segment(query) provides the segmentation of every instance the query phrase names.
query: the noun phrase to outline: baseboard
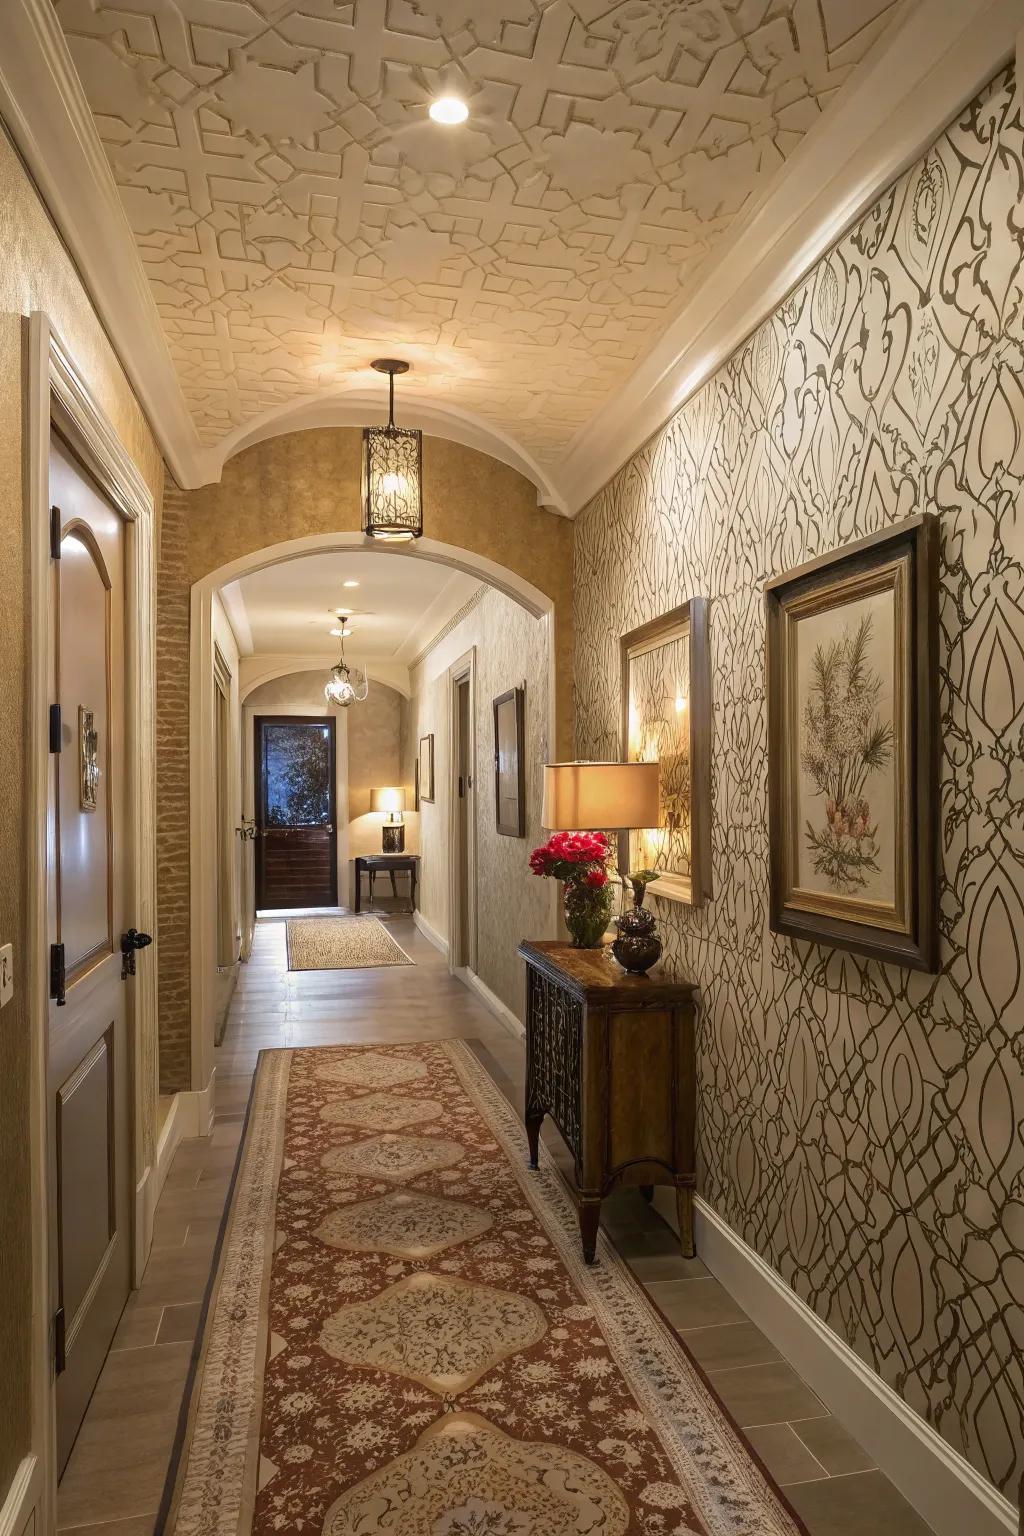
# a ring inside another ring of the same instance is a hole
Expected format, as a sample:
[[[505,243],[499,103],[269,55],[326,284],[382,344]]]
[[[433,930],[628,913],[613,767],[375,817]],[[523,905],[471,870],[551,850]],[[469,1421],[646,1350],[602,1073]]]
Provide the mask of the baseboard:
[[[206,1086],[199,1090],[183,1091],[176,1096],[181,1124],[180,1139],[193,1138],[209,1135],[212,1129],[214,1109],[214,1089],[216,1073],[214,1069]]]
[[[43,1536],[37,1514],[41,1488],[41,1473],[39,1460],[33,1453],[22,1458],[0,1509],[0,1536]]]
[[[705,1200],[695,1200],[696,1251],[712,1273],[870,1455],[938,1536],[1018,1536],[1018,1511],[889,1386],[795,1294],[786,1282],[730,1228]],[[675,1192],[656,1190],[655,1200],[660,1213],[675,1226]]]
[[[517,1040],[525,1037],[524,1025],[506,1004],[492,992],[477,974],[467,967],[458,967],[455,973],[481,1000],[488,1009],[509,1031]]]
[[[417,908],[413,914],[414,924],[429,942],[442,953],[443,957],[448,958],[449,948],[448,941],[424,918]]]
[[[135,1259],[134,1282],[136,1287],[140,1284],[152,1242],[156,1208],[176,1149],[183,1136],[182,1093],[172,1096],[170,1105],[158,1135],[153,1161],[146,1169],[136,1188]]]

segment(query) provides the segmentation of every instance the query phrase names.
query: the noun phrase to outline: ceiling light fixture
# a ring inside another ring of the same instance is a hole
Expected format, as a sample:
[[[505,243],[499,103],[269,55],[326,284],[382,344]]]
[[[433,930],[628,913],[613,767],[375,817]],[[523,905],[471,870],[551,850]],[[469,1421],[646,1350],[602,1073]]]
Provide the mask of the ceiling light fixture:
[[[456,96],[446,95],[437,99],[430,104],[429,115],[433,121],[446,126],[454,126],[464,123],[469,115],[469,109],[466,103]]]
[[[362,477],[363,531],[369,537],[389,541],[405,541],[421,537],[423,532],[422,501],[422,433],[418,430],[396,427],[394,420],[394,375],[409,372],[409,363],[393,359],[377,359],[370,365],[377,371],[389,375],[389,418],[387,426],[365,428],[363,434],[363,473]]]
[[[368,693],[368,680],[365,671],[350,668],[345,659],[344,639],[351,631],[342,631],[341,652],[339,661],[331,670],[330,678],[324,689],[325,698],[329,703],[341,708],[347,708],[352,704],[364,700]]]
[[[356,588],[360,585],[359,581],[354,579],[349,579],[342,583],[343,587],[351,589]]]
[[[337,637],[346,638],[351,636],[352,630],[346,627],[347,628],[331,628],[329,632],[333,637]]]

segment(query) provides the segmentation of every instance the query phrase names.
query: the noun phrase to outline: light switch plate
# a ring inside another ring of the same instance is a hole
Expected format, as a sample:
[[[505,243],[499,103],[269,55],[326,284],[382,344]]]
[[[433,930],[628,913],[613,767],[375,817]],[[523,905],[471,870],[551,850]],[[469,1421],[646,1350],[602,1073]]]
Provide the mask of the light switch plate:
[[[13,950],[11,943],[0,947],[0,1009],[13,999],[14,991]]]

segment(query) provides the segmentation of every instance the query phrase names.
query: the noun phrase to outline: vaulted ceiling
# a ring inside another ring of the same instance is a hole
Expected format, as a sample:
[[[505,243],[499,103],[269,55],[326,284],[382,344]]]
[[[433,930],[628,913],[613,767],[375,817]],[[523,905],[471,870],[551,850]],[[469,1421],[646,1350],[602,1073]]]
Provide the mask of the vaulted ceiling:
[[[700,280],[720,244],[760,199],[903,7],[899,0],[322,0],[53,0],[152,290],[180,385],[202,442],[215,448],[278,409],[313,398],[382,388],[367,363],[382,352],[413,362],[406,398],[463,413],[518,443],[538,465],[556,466],[578,434],[614,399]],[[471,110],[466,125],[448,129],[429,121],[428,104],[443,91],[462,95]]]

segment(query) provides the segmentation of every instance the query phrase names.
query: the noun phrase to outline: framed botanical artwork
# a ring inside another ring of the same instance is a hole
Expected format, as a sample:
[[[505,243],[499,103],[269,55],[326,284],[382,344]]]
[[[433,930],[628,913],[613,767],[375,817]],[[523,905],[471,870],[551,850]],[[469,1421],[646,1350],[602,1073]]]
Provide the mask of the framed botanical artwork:
[[[525,712],[525,688],[518,687],[509,690],[493,700],[496,829],[500,835],[522,838],[526,835],[524,736]]]
[[[98,753],[98,734],[95,724],[94,711],[81,705],[78,710],[79,724],[79,769],[80,809],[85,812],[93,812],[97,809],[100,772]]]
[[[930,972],[938,966],[938,582],[939,528],[934,515],[922,514],[826,555],[766,583],[771,929]]]
[[[432,733],[419,738],[419,744],[417,766],[417,789],[419,802],[434,802],[434,735]]]
[[[661,811],[658,828],[620,833],[619,861],[622,871],[652,869],[660,878],[648,888],[652,897],[697,904],[710,896],[711,722],[707,603],[697,596],[668,613],[620,637],[622,761],[659,761]]]

